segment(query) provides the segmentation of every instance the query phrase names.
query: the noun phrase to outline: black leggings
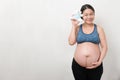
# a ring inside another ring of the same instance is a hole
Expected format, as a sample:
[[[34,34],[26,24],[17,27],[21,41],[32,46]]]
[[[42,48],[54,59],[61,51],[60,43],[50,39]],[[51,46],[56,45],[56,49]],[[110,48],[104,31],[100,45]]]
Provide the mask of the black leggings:
[[[76,80],[100,80],[103,72],[103,63],[99,66],[97,68],[91,69],[86,69],[86,68],[81,66],[76,62],[74,58],[73,57],[72,68],[73,75],[75,79]]]

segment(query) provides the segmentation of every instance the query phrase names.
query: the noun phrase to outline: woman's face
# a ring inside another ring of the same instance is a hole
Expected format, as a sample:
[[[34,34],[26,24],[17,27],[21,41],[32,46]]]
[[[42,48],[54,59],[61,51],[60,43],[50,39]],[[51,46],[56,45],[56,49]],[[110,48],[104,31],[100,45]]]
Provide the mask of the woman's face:
[[[83,12],[83,19],[85,23],[89,24],[93,23],[94,17],[95,17],[95,13],[90,9],[85,9]]]

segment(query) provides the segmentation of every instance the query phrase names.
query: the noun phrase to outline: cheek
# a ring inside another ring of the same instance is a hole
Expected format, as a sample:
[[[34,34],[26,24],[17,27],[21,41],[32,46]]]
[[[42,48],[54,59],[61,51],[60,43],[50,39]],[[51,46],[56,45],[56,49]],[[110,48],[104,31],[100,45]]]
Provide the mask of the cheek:
[[[83,20],[86,20],[88,18],[85,16],[84,15]]]
[[[92,16],[88,17],[85,16],[84,15],[83,20],[90,19],[94,19],[96,17]]]
[[[90,17],[94,19],[95,16],[92,16]]]

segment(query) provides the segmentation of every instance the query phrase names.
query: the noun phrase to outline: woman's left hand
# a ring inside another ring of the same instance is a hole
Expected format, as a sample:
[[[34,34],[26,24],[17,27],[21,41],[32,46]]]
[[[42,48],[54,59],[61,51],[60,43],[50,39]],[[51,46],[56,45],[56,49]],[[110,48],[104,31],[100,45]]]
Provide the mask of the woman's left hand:
[[[92,69],[98,67],[102,62],[99,61],[97,62],[92,63],[92,66],[88,67],[85,68],[90,69]]]

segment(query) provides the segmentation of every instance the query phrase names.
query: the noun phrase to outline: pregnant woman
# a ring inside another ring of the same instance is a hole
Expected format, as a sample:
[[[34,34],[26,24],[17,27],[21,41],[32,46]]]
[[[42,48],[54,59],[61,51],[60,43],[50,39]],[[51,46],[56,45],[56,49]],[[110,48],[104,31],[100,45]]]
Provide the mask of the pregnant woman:
[[[77,43],[77,46],[75,51],[74,56],[72,63],[72,70],[75,80],[100,80],[103,72],[103,60],[106,54],[107,50],[107,43],[104,31],[102,27],[97,25],[93,23],[95,16],[95,11],[93,7],[89,4],[86,4],[82,6],[80,12],[81,10],[82,17],[81,17],[84,22],[85,23],[83,23],[78,26],[78,21],[74,19],[71,20],[72,24],[72,29],[70,33],[69,38],[68,40],[70,45],[75,45],[73,44]]]

